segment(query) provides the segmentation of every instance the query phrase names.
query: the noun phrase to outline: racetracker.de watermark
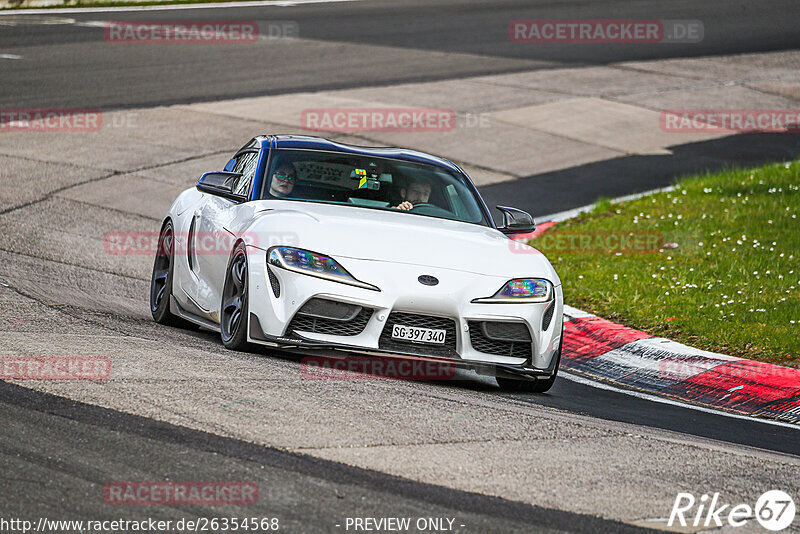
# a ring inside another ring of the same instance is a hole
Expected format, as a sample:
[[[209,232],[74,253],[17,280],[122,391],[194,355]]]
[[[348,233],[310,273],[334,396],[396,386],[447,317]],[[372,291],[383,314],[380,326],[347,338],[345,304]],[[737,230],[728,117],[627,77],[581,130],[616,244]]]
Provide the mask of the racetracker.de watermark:
[[[663,110],[660,115],[660,126],[662,131],[669,133],[733,133],[742,132],[765,133],[800,132],[800,109],[685,109],[683,110]]]
[[[0,379],[9,380],[105,380],[111,377],[111,360],[107,357],[72,356],[56,357],[4,356],[0,360]]]
[[[240,20],[209,20],[175,21],[137,20],[135,21],[109,21],[104,26],[104,40],[110,43],[121,44],[253,44],[260,40],[291,39],[299,37],[299,24],[295,21],[268,21],[264,22]]]
[[[104,234],[103,245],[106,253],[112,255],[150,255],[161,254],[168,255],[191,254],[195,256],[206,255],[229,255],[233,249],[234,244],[240,239],[244,241],[246,245],[267,248],[271,246],[284,245],[289,246],[298,244],[298,235],[292,232],[261,234],[254,232],[248,232],[235,236],[225,231],[201,231],[173,233],[171,243],[164,243],[159,247],[160,232],[150,231],[112,231]]]
[[[456,373],[456,367],[453,363],[445,361],[419,360],[384,357],[363,357],[349,356],[340,358],[312,357],[306,357],[301,360],[301,377],[310,380],[381,380],[390,379],[428,381],[452,380]]]
[[[75,132],[82,133],[99,131],[103,125],[103,117],[101,112],[95,109],[47,108],[2,108],[0,112],[0,133],[23,132]]]
[[[448,132],[454,130],[457,126],[455,110],[449,109],[413,108],[318,108],[316,109],[306,109],[301,112],[300,126],[306,130],[344,133],[363,132]]]
[[[800,379],[800,370],[784,366],[763,364],[745,361],[733,366],[729,360],[718,360],[707,358],[687,356],[688,357],[665,357],[658,361],[660,379],[676,381],[682,381],[713,370],[718,367],[722,368],[724,377],[738,378],[744,380],[757,378],[763,380],[774,378],[795,379]]]
[[[114,481],[105,485],[103,493],[105,503],[113,505],[205,505],[209,506],[228,505],[249,505],[258,502],[259,486],[253,482],[238,482],[196,481],[182,482],[160,481]]]
[[[534,254],[538,253],[553,254],[629,254],[656,253],[661,249],[664,243],[664,237],[660,232],[650,231],[589,231],[565,230],[556,232],[545,232],[529,242],[530,246],[511,240],[509,246],[512,252],[523,254]]]
[[[510,21],[508,29],[510,41],[517,43],[540,44],[590,44],[613,43],[643,44],[652,43],[694,43],[702,41],[704,36],[704,27],[702,22],[697,20],[595,19],[520,19]]]

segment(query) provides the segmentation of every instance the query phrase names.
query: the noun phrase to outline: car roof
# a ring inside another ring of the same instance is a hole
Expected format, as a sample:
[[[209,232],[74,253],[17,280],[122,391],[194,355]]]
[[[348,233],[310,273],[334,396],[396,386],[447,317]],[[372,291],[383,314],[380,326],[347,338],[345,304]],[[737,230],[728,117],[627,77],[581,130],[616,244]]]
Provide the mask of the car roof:
[[[260,142],[260,148],[321,150],[345,153],[369,157],[379,157],[396,159],[405,161],[443,166],[460,173],[464,173],[458,166],[449,160],[421,152],[407,149],[350,145],[329,140],[321,137],[297,135],[266,135],[255,138]]]

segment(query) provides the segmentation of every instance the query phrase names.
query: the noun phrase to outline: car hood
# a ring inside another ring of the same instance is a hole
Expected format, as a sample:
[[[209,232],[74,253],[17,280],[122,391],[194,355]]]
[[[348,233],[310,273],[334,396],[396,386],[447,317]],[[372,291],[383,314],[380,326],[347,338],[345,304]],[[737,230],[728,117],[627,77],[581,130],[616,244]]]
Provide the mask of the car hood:
[[[548,278],[558,286],[560,282],[549,261],[537,249],[512,241],[496,229],[474,224],[446,220],[406,213],[339,205],[281,200],[264,200],[256,203],[253,222],[246,230],[256,236],[255,245],[264,249],[280,244],[295,246],[334,257],[411,264],[510,278],[535,276]]]

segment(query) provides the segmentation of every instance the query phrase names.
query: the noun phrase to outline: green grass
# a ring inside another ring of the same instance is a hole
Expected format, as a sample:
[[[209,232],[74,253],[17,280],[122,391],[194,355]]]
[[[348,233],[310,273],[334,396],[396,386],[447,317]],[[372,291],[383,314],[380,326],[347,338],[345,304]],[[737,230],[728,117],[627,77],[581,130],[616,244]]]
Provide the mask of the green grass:
[[[589,213],[557,225],[529,243],[541,250],[552,261],[563,282],[566,303],[622,324],[707,350],[796,367],[800,364],[800,183],[800,161],[747,170],[731,170],[680,180],[674,190],[615,205],[605,199]],[[639,246],[616,247],[616,237],[640,237]]]

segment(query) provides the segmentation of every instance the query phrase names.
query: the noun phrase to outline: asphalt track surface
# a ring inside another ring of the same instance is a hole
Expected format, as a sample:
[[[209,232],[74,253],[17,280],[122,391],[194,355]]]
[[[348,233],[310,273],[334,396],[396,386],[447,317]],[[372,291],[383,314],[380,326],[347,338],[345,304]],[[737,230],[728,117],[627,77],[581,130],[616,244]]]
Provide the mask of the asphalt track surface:
[[[779,0],[758,4],[744,0],[672,1],[535,1],[419,0],[389,0],[303,5],[292,7],[250,7],[191,10],[40,15],[50,23],[35,23],[36,17],[5,15],[0,22],[18,20],[20,24],[1,27],[0,52],[36,58],[37,62],[4,61],[0,105],[10,107],[85,107],[98,108],[139,107],[258,95],[457,78],[476,75],[624,61],[782,50],[800,47],[797,24],[798,4],[792,0]],[[508,23],[516,19],[656,19],[699,20],[705,28],[701,43],[568,45],[526,45],[509,42]],[[152,47],[123,44],[105,47],[102,24],[85,27],[81,23],[112,20],[212,21],[237,20],[267,22],[294,21],[303,41],[261,40],[258,44],[242,46],[194,46]]]
[[[46,59],[34,69],[25,61],[2,61],[1,107],[135,107],[341,87],[356,87],[545,68],[568,64],[600,64],[622,60],[791,49],[800,47],[796,2],[777,2],[756,6],[746,2],[549,3],[513,2],[355,2],[284,8],[247,8],[86,14],[38,16],[86,21],[131,19],[170,20],[224,19],[297,20],[303,39],[315,39],[314,44],[193,49],[96,46],[104,39],[99,28],[67,23],[0,25],[0,52]],[[151,517],[174,518],[197,514],[196,508],[111,509],[90,495],[106,481],[131,476],[139,480],[222,479],[255,480],[267,496],[242,514],[277,517],[305,532],[332,531],[332,519],[353,516],[456,516],[472,531],[634,531],[636,527],[583,514],[566,512],[409,480],[95,406],[0,382],[0,510],[4,516]],[[547,395],[500,394],[493,386],[477,382],[424,385],[470,401],[472,394],[603,421],[668,432],[797,456],[800,452],[796,429],[662,404],[561,379]],[[608,191],[599,179],[596,188],[563,194],[565,174],[536,177],[551,202],[528,199],[526,207],[539,213],[577,207],[610,192],[622,194],[668,183],[675,175],[710,162],[706,154],[714,152],[714,165],[768,161],[798,152],[798,137],[785,136],[742,136],[686,147],[697,158],[656,160],[645,156],[588,165],[581,172],[612,176],[635,168],[643,171]],[[612,18],[693,19],[704,21],[706,36],[701,46],[642,47],[604,46],[578,52],[569,47],[527,48],[507,43],[507,21],[516,18]],[[49,310],[62,320],[95,323],[113,331],[149,328],[114,308],[110,301],[101,318],[79,307],[55,306]],[[189,339],[205,351],[220,344],[214,334],[153,327],[164,346]],[[513,185],[499,184],[483,188],[487,199],[498,202],[515,194]],[[3,280],[28,267],[22,263],[7,266]],[[367,44],[375,55],[364,59],[358,51]],[[274,355],[281,364],[296,365],[294,358]],[[410,385],[397,383],[398,391]]]
[[[208,507],[203,516],[279,517],[284,529],[309,532],[336,531],[346,517],[455,517],[472,532],[529,532],[533,524],[538,532],[643,532],[647,530],[582,514],[574,514],[401,479],[397,477],[260,446],[76,402],[0,382],[0,403],[4,428],[14,430],[0,437],[0,462],[12,476],[0,478],[4,499],[0,504],[4,517],[151,518],[172,521],[197,513],[190,507],[150,507],[112,512],[102,500],[88,497],[92,483],[100,486],[128,471],[149,480],[213,480],[218,479],[255,481],[260,487],[258,503],[245,507]],[[73,458],[64,458],[64,451],[79,452],[84,464],[76,466]],[[46,491],[40,486],[42,477],[47,477]],[[27,445],[19,444],[18,437],[26,437]]]

